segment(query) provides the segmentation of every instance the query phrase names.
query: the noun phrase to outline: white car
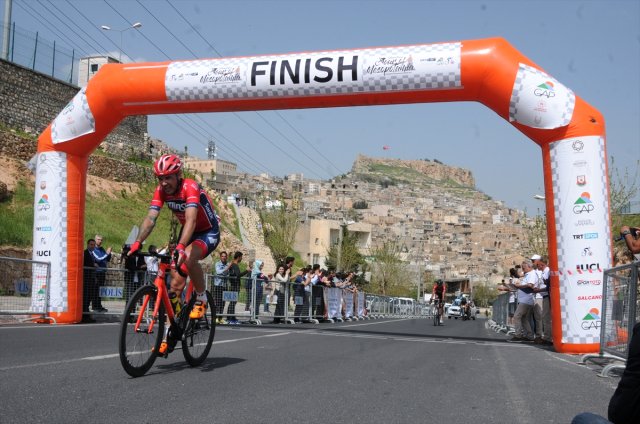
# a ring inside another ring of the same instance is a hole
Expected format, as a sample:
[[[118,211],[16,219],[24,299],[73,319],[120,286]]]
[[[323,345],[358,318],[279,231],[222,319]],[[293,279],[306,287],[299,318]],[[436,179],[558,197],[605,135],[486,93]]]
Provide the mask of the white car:
[[[451,305],[447,310],[445,314],[449,320],[452,316],[456,319],[462,316],[461,299],[455,299]],[[475,306],[470,306],[470,314],[469,318],[474,320],[476,319],[477,309]],[[468,304],[471,305],[472,303],[467,299]]]
[[[446,313],[445,313],[448,319],[452,318],[453,316],[456,320],[457,319],[462,316],[461,315],[460,299],[455,299],[453,303],[446,309]]]

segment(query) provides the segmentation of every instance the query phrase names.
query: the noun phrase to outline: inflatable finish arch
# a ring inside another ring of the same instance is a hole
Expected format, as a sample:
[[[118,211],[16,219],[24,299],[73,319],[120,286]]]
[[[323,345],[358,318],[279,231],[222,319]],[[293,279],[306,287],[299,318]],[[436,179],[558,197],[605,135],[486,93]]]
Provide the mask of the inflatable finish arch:
[[[72,100],[39,137],[37,159],[33,259],[52,259],[49,312],[60,322],[79,322],[82,312],[82,260],[86,174],[89,155],[125,116],[134,115],[378,105],[427,102],[474,101],[483,103],[541,147],[543,157],[550,260],[553,286],[551,293],[554,343],[557,350],[564,352],[593,352],[598,350],[602,270],[611,266],[611,246],[604,120],[600,113],[501,38],[340,51],[309,52],[271,56],[241,57],[174,62],[106,65]],[[34,309],[44,303],[36,294],[32,301]],[[34,281],[34,294],[43,285]]]

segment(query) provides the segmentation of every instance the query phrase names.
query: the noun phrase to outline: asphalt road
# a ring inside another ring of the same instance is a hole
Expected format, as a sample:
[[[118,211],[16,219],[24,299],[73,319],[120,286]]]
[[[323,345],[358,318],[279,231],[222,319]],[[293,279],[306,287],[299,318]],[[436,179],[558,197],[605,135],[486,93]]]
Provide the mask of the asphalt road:
[[[538,346],[505,342],[505,336],[486,329],[484,319],[473,321],[448,320],[443,327],[434,327],[429,319],[381,319],[337,324],[314,324],[218,327],[213,349],[203,367],[189,368],[178,349],[167,359],[159,358],[146,376],[136,379],[130,378],[121,367],[117,351],[118,323],[108,323],[65,326],[0,326],[0,419],[2,423],[336,423],[543,423],[569,423],[577,413],[587,411],[605,415],[608,402],[618,382],[618,377],[604,378],[596,376],[600,368],[576,365],[580,357],[560,354]]]

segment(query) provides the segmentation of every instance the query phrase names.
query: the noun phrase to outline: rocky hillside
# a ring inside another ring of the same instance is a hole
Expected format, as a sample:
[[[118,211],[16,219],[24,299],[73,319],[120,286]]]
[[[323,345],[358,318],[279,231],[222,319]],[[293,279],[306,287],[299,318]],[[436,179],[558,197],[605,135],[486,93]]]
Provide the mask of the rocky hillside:
[[[465,187],[475,188],[475,181],[471,172],[466,169],[448,166],[435,161],[421,160],[405,160],[381,158],[375,158],[362,155],[358,155],[352,167],[352,172],[357,175],[364,174],[372,176],[379,175],[383,175],[387,178],[394,178],[407,182],[411,181],[412,177],[430,181],[434,183],[448,183],[452,182]],[[409,170],[414,172],[402,172],[401,175],[395,175],[391,172],[393,168],[401,168],[405,170]]]

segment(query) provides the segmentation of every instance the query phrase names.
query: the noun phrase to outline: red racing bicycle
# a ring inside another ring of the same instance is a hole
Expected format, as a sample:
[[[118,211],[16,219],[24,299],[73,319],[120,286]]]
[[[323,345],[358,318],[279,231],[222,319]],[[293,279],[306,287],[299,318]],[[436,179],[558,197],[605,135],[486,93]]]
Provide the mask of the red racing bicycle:
[[[135,253],[140,256],[156,256],[160,260],[158,273],[152,285],[145,285],[136,290],[127,303],[122,319],[119,338],[119,354],[121,363],[125,371],[133,377],[142,376],[149,370],[158,356],[167,357],[180,340],[185,360],[192,366],[197,366],[203,363],[211,349],[215,331],[215,319],[216,313],[212,295],[206,290],[208,304],[206,314],[200,319],[190,319],[189,315],[195,302],[195,298],[191,281],[187,286],[185,302],[177,314],[172,308],[167,289],[165,276],[171,267],[171,257],[164,255],[154,255],[147,253]]]

